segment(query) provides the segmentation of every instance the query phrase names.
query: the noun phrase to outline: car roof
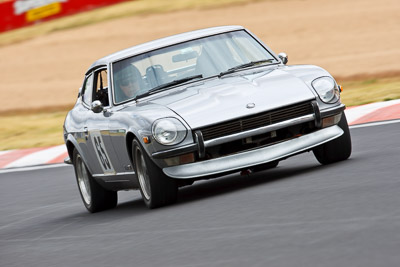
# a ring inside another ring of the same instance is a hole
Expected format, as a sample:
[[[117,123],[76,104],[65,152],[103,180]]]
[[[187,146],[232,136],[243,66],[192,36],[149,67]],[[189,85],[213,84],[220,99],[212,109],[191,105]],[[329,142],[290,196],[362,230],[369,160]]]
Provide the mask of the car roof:
[[[215,27],[192,31],[171,36],[155,40],[137,45],[111,54],[95,61],[90,67],[87,72],[88,73],[92,70],[97,68],[108,64],[131,56],[136,55],[150,51],[160,48],[169,46],[175,44],[180,43],[199,38],[214,35],[216,34],[245,29],[241,26],[221,26],[219,27]]]

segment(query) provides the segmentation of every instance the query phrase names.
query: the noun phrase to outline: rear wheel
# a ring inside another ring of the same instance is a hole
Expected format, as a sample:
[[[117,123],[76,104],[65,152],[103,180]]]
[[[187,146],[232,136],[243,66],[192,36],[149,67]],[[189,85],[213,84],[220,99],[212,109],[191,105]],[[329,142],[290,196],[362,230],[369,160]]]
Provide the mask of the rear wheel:
[[[105,189],[97,183],[89,172],[80,154],[74,148],[73,157],[73,163],[75,171],[76,178],[79,190],[83,202],[88,211],[92,213],[108,209],[114,208],[117,204],[117,192],[109,191]]]
[[[165,175],[159,167],[152,161],[144,150],[139,142],[135,139],[132,144],[132,153],[135,170],[140,188],[141,195],[147,207],[151,209],[174,203],[177,200],[178,188],[177,184],[175,180]]]
[[[350,157],[352,149],[351,138],[347,120],[344,113],[342,113],[341,119],[337,125],[345,132],[340,137],[319,146],[313,149],[313,152],[317,160],[322,164],[328,164],[348,159]]]

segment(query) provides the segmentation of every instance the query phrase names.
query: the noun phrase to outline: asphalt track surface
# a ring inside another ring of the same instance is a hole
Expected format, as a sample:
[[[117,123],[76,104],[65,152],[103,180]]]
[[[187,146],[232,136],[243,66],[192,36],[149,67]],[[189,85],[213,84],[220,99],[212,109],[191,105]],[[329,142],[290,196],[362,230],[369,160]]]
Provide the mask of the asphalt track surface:
[[[311,153],[302,154],[281,162],[278,168],[246,176],[232,175],[212,180],[200,182],[188,187],[181,188],[178,203],[172,206],[153,210],[146,209],[137,191],[119,193],[120,202],[116,209],[91,215],[83,208],[74,178],[72,166],[0,174],[0,266],[216,266],[347,266],[400,266],[400,123],[384,125],[351,129],[353,144],[353,154],[349,160],[326,166],[320,166]]]

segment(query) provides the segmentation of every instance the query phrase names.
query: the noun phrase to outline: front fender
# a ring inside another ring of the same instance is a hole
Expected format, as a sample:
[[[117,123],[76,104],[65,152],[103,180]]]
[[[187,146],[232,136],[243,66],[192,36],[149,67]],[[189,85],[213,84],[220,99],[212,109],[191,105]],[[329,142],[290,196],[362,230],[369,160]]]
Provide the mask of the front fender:
[[[78,142],[74,136],[70,133],[69,133],[66,138],[66,144],[68,152],[70,158],[72,163],[73,163],[73,150],[76,149],[81,156],[89,172],[92,174],[93,172],[90,165],[88,163],[88,157],[83,151],[80,147]]]

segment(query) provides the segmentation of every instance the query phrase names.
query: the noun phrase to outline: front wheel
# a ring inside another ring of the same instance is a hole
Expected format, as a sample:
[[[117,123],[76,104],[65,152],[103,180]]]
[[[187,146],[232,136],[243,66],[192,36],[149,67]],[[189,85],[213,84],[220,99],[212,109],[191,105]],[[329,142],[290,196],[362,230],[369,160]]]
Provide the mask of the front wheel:
[[[328,164],[348,159],[350,157],[352,149],[351,138],[349,129],[346,117],[344,113],[342,113],[341,119],[337,125],[345,132],[341,136],[331,141],[321,145],[313,149],[313,152],[317,160],[322,164]]]
[[[139,142],[135,139],[132,145],[132,152],[134,167],[140,188],[141,195],[147,207],[151,209],[174,203],[177,200],[178,188],[177,184],[175,180],[165,175],[159,167],[152,161],[144,150]]]
[[[85,206],[89,212],[93,213],[104,210],[114,208],[117,204],[117,192],[107,190],[100,186],[94,179],[88,170],[81,156],[76,149],[74,149],[73,156],[73,163],[75,171],[76,178],[79,190],[83,202]]]

